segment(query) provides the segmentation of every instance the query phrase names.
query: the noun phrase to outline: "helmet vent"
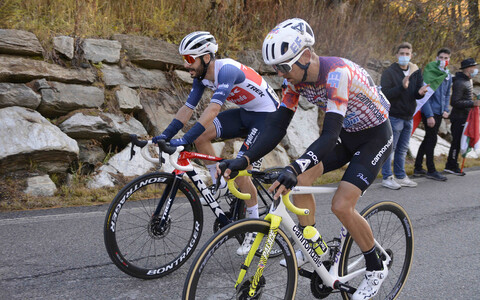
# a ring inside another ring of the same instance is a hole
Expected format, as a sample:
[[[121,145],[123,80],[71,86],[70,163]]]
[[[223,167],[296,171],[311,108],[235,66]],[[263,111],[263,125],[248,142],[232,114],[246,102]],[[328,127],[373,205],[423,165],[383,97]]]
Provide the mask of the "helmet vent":
[[[275,52],[274,51],[275,47],[275,43],[273,43],[271,47],[271,53],[272,59],[275,59]]]
[[[289,43],[285,42],[283,42],[280,49],[281,49],[281,55],[283,55],[287,52],[289,47]]]

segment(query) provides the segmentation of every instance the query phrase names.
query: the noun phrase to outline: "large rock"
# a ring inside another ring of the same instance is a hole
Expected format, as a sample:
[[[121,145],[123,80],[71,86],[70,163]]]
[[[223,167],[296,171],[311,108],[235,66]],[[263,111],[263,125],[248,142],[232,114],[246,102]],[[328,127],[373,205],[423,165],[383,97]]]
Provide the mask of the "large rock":
[[[4,55],[0,55],[0,81],[7,82],[28,82],[35,79],[45,78],[51,81],[56,81],[68,83],[78,83],[91,84],[96,80],[96,76],[91,69],[71,69],[52,64],[42,61],[21,57]]]
[[[29,177],[27,180],[27,187],[24,191],[24,193],[35,196],[42,196],[46,197],[53,196],[55,192],[57,189],[55,184],[50,178],[48,175],[43,175],[39,176]]]
[[[4,83],[0,83],[0,108],[12,106],[20,106],[28,108],[35,109],[38,107],[41,101],[41,96],[36,93],[30,88],[26,84]]]
[[[142,36],[138,36],[119,34],[115,34],[112,39],[118,40],[126,51],[127,55],[131,61],[145,68],[152,68],[164,70],[169,70],[172,64],[175,68],[183,68],[183,61],[178,52],[178,48],[177,46],[164,41]]]
[[[91,111],[80,111],[75,113],[59,125],[60,129],[69,136],[76,139],[102,139],[108,136],[118,135],[125,141],[129,140],[129,135],[134,134],[141,136],[148,135],[142,124],[134,118],[127,116],[113,114],[90,110]]]
[[[43,49],[37,38],[33,33],[25,31],[20,30],[8,29],[0,29],[0,53],[7,54],[21,55],[34,56],[42,55]]]
[[[177,110],[176,107],[180,107],[183,103],[179,105],[174,104],[179,101],[175,99],[172,96],[165,92],[156,92],[143,90],[139,94],[142,109],[138,113],[138,117],[150,135],[156,136],[162,133],[164,129],[168,126],[173,119]]]
[[[115,96],[120,107],[120,108],[123,112],[127,112],[136,111],[143,108],[140,102],[140,99],[136,90],[130,88],[122,85],[119,89],[115,91]]]
[[[102,62],[113,63],[117,63],[120,59],[120,54],[121,46],[120,42],[112,40],[98,39],[84,39],[83,45],[84,57],[89,60],[95,63]]]
[[[77,142],[66,135],[57,127],[53,125],[39,113],[30,109],[14,106],[0,109],[0,144],[0,172],[5,172],[37,168],[49,173],[52,172],[58,173],[65,172],[73,160],[77,159],[79,151]]]
[[[72,59],[74,55],[74,40],[72,37],[66,36],[58,36],[53,38],[54,49],[58,52],[64,55],[69,59]]]
[[[237,60],[243,64],[247,66],[252,68],[261,74],[275,74],[273,67],[268,65],[264,63],[262,55],[261,50],[246,50],[239,52],[237,55]]]
[[[100,108],[104,101],[104,89],[93,86],[88,86],[72,84],[67,84],[56,82],[48,82],[44,79],[36,81],[35,86],[42,96],[42,100],[37,110],[43,115],[49,117],[56,117],[78,109],[87,108]]]
[[[156,89],[158,88],[163,89],[167,89],[170,87],[170,83],[167,80],[163,72],[159,70],[150,70],[139,68],[127,67],[123,69],[117,66],[103,65],[102,71],[104,78],[105,84],[110,87],[112,86],[123,85],[133,88],[144,87],[142,88]]]

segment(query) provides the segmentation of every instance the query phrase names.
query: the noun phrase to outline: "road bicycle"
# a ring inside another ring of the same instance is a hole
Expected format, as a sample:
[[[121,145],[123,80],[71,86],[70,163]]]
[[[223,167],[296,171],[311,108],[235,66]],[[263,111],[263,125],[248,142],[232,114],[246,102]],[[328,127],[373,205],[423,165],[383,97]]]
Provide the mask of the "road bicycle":
[[[290,202],[289,194],[273,201],[269,213],[264,219],[247,219],[234,222],[213,235],[199,252],[189,270],[184,286],[183,299],[296,299],[324,298],[334,293],[340,294],[343,299],[350,299],[356,288],[364,277],[365,270],[364,255],[345,228],[341,227],[339,235],[326,243],[330,251],[320,257],[311,247],[296,224],[288,213],[290,211],[298,215],[305,215],[310,212],[306,209],[299,209]],[[396,202],[379,202],[370,205],[361,212],[370,225],[374,234],[377,253],[389,268],[389,273],[376,297],[380,299],[396,299],[403,287],[410,271],[414,249],[413,228],[409,217],[404,209]],[[249,233],[258,233],[249,253],[243,256],[237,255],[235,251],[238,237]],[[306,187],[298,186],[293,188],[290,194],[314,194],[333,193],[337,188],[323,187]],[[292,240],[308,260],[307,264],[299,268]],[[274,244],[283,252],[276,258],[269,257],[270,249]],[[236,197],[244,199],[249,196],[238,192],[229,180],[229,188]],[[241,171],[239,176],[262,176],[258,173]],[[283,258],[283,263],[286,267],[279,264]],[[261,256],[257,255],[260,248]]]
[[[245,217],[245,203],[228,193],[217,202],[212,191],[199,176],[190,162],[193,158],[212,161],[221,161],[222,158],[187,151],[183,151],[184,147],[173,147],[162,141],[158,144],[157,159],[150,154],[151,146],[157,146],[150,141],[139,141],[134,134],[131,138],[132,144],[131,155],[135,155],[134,146],[142,147],[141,154],[147,160],[162,165],[162,153],[167,153],[170,163],[175,169],[172,173],[156,172],[143,175],[131,181],[118,193],[109,206],[104,223],[104,241],[106,249],[113,263],[121,270],[131,276],[146,279],[160,278],[178,269],[192,255],[198,244],[203,230],[203,211],[200,199],[194,188],[185,178],[185,173],[202,197],[206,200],[216,219],[213,226],[214,232],[232,222]],[[264,186],[275,181],[268,178],[281,169],[270,167],[262,178],[255,178],[253,182],[257,190],[260,215],[265,215],[272,200]]]

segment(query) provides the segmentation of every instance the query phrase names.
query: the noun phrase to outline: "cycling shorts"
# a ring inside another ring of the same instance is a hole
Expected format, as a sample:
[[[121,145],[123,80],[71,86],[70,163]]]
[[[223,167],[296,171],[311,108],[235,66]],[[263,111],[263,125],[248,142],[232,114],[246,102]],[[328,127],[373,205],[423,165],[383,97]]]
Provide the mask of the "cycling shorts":
[[[387,121],[375,127],[355,132],[346,132],[343,128],[340,134],[340,140],[335,147],[323,160],[324,173],[338,169],[348,163],[349,164],[342,178],[342,181],[347,181],[358,187],[363,192],[373,183],[382,167],[383,164],[391,153],[393,148],[393,136],[390,122]]]
[[[216,138],[229,139],[241,137],[245,139],[238,153],[237,158],[243,156],[244,152],[250,148],[257,138],[264,126],[264,123],[268,112],[256,112],[248,111],[242,108],[232,109],[220,112],[213,122],[216,129]]]

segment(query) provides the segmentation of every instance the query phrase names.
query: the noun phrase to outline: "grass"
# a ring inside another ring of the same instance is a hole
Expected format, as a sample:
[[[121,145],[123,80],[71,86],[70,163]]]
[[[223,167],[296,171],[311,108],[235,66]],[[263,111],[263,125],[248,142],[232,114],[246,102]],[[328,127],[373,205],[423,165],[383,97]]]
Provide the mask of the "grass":
[[[105,204],[110,203],[126,182],[134,178],[123,178],[122,184],[118,186],[99,189],[88,189],[86,186],[88,176],[82,175],[75,175],[71,182],[70,186],[62,185],[52,197],[38,197],[27,195],[22,192],[26,187],[26,182],[22,179],[20,174],[16,178],[4,176],[0,180],[0,211],[12,211],[38,209],[58,208],[63,207],[88,206]],[[346,167],[325,174],[316,181],[316,185],[330,184],[340,182]],[[435,162],[437,170],[443,170],[446,162],[446,156],[442,155],[435,158]],[[467,159],[465,163],[465,168],[478,167],[480,164],[480,159]],[[413,174],[413,158],[407,157],[405,169],[408,175]],[[380,173],[377,178],[381,177]]]

